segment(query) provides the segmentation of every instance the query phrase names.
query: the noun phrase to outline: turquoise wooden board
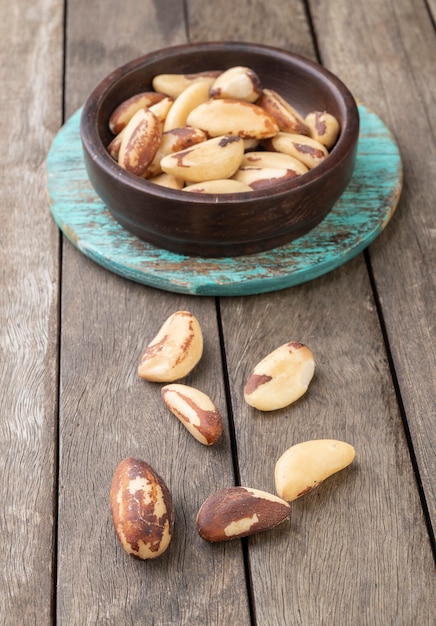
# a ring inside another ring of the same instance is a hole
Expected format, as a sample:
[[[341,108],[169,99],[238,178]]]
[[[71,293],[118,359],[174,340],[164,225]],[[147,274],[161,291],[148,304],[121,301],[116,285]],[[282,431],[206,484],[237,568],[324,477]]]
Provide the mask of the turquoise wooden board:
[[[47,186],[52,215],[62,232],[83,254],[107,269],[128,279],[163,290],[194,295],[231,296],[255,294],[283,289],[314,279],[337,268],[354,257],[369,245],[387,225],[397,205],[402,185],[402,165],[398,148],[391,134],[379,117],[361,104],[359,108],[361,126],[355,170],[349,186],[325,219],[311,232],[289,244],[261,253],[239,257],[215,259],[179,255],[153,246],[132,235],[116,222],[89,182],[83,160],[80,133],[80,109],[70,118],[55,137],[47,158]]]

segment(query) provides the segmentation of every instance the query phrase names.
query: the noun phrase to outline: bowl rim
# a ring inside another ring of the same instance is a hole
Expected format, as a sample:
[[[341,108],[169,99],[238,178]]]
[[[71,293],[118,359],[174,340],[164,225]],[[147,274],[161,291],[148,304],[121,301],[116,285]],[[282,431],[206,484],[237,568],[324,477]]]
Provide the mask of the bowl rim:
[[[80,133],[83,146],[94,161],[98,160],[99,165],[107,176],[120,179],[131,191],[142,192],[149,197],[163,198],[176,201],[182,199],[193,204],[204,204],[210,202],[216,204],[232,204],[257,202],[268,197],[274,202],[287,195],[295,189],[303,190],[314,182],[329,176],[331,169],[339,166],[349,155],[355,149],[359,133],[359,114],[357,104],[351,92],[341,79],[318,62],[292,51],[260,43],[218,40],[214,41],[181,44],[157,49],[135,58],[117,67],[101,80],[89,94],[82,108],[80,123]],[[345,121],[345,132],[341,129],[339,137],[333,149],[321,163],[301,176],[269,186],[247,192],[223,194],[188,192],[160,186],[125,170],[110,156],[98,130],[98,121],[100,112],[108,94],[116,84],[145,64],[153,63],[170,55],[175,56],[184,52],[197,51],[205,53],[223,48],[275,56],[291,62],[296,66],[315,75],[328,85],[330,91],[334,90],[344,103]]]

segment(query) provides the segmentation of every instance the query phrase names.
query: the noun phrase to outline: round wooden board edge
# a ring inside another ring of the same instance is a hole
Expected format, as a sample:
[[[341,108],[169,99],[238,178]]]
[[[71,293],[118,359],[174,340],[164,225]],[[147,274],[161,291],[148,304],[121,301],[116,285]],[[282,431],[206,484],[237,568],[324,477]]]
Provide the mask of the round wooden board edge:
[[[73,114],[55,137],[48,155],[46,165],[47,187],[52,216],[63,233],[80,252],[104,268],[126,279],[165,291],[184,294],[206,296],[246,296],[281,290],[313,280],[338,268],[356,256],[378,237],[389,222],[397,206],[401,192],[403,175],[401,160],[397,144],[389,130],[375,113],[371,112],[363,105],[359,104],[360,119],[364,121],[369,117],[374,118],[383,131],[391,152],[390,157],[394,157],[394,175],[389,198],[379,217],[363,235],[334,255],[324,254],[321,259],[301,269],[278,272],[270,271],[269,276],[257,275],[256,269],[245,274],[238,271],[242,265],[258,268],[263,263],[274,268],[274,259],[280,256],[283,267],[283,259],[295,257],[297,247],[304,247],[306,241],[313,237],[323,224],[295,242],[264,253],[229,259],[205,259],[197,257],[187,257],[156,248],[140,240],[126,231],[115,221],[90,187],[90,192],[101,205],[101,210],[107,212],[107,219],[112,220],[118,238],[135,249],[132,259],[125,256],[121,262],[113,253],[107,251],[107,242],[102,246],[96,245],[85,236],[65,220],[63,207],[57,207],[53,184],[60,168],[58,150],[66,131],[77,135],[75,150],[80,149],[80,156],[83,172],[89,185],[82,156],[79,132],[80,109]],[[138,249],[142,251],[144,257],[138,266]],[[185,270],[176,271],[181,265]]]

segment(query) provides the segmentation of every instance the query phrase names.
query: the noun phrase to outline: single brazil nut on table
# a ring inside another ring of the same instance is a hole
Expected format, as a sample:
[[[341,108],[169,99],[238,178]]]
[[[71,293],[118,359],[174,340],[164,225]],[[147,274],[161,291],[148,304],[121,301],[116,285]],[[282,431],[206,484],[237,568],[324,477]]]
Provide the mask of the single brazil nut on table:
[[[299,342],[292,341],[282,345],[262,359],[254,368],[248,378],[244,388],[244,398],[248,404],[262,411],[270,411],[286,407],[300,398],[307,390],[315,372],[315,361],[312,351],[306,346]]]
[[[316,487],[328,477],[351,464],[355,456],[355,450],[353,446],[345,442],[331,439],[315,439],[296,444],[287,449],[278,460],[275,467],[275,483],[277,495],[289,502],[304,495]]]
[[[265,491],[240,486],[222,489],[208,497],[204,502],[199,510],[196,520],[197,531],[202,538],[211,543],[230,540],[251,535],[263,531],[269,530],[290,518],[290,508],[288,503],[282,499]]]
[[[129,457],[121,461],[114,472],[110,492],[110,503],[113,522],[116,534],[124,550],[129,554],[144,560],[157,558],[168,548],[173,534],[174,518],[174,510],[171,495],[167,486],[163,480],[149,464],[144,461]]]
[[[198,389],[182,384],[173,383],[165,386],[161,389],[162,398],[165,404],[169,409],[181,422],[196,440],[207,446],[215,444],[221,436],[223,431],[223,420],[219,411],[208,395]]]
[[[191,370],[195,367],[201,358],[203,350],[203,338],[200,324],[194,315],[187,311],[177,311],[170,316],[161,327],[157,334],[147,347],[138,366],[138,375],[143,379],[154,382],[172,382],[188,375]]]

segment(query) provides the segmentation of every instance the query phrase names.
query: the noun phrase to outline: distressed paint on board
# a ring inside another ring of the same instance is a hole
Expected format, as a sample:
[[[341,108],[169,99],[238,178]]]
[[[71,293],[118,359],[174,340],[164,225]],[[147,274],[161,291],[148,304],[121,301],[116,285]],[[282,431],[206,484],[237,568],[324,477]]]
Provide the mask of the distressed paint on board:
[[[47,185],[52,215],[64,235],[85,255],[108,270],[134,281],[166,291],[198,295],[220,295],[225,296],[248,295],[279,290],[306,282],[338,268],[366,248],[386,227],[397,205],[402,185],[402,165],[398,148],[390,132],[377,115],[360,104],[359,109],[361,125],[355,171],[347,189],[323,222],[309,233],[289,244],[266,252],[234,258],[210,259],[180,255],[155,247],[130,234],[116,222],[90,184],[83,161],[80,134],[80,108],[66,123],[55,137],[47,158]]]

